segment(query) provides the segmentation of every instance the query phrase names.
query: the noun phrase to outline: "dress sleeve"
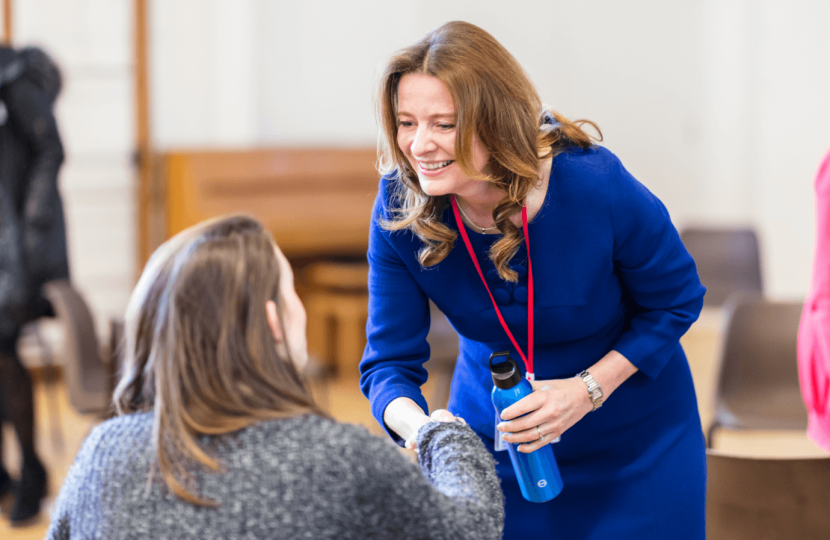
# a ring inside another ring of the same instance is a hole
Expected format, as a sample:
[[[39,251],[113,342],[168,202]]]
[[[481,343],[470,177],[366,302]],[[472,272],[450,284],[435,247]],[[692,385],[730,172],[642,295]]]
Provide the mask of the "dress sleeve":
[[[366,530],[366,537],[410,539],[451,540],[472,540],[501,539],[503,530],[504,518],[504,498],[496,472],[494,460],[477,435],[467,426],[457,423],[432,422],[422,427],[418,433],[420,471],[388,444],[378,439],[366,445],[366,450],[372,454],[372,466],[365,470],[371,481],[362,482],[362,493],[357,497],[364,502],[366,515],[365,523],[370,522],[375,530]]]
[[[383,423],[383,413],[390,402],[399,397],[409,397],[427,413],[428,407],[420,389],[427,379],[427,372],[423,365],[429,358],[430,350],[426,339],[430,324],[428,299],[413,277],[411,271],[393,244],[392,235],[400,235],[404,239],[399,244],[417,252],[420,241],[408,231],[389,232],[380,226],[379,220],[390,218],[383,202],[389,184],[382,179],[372,215],[368,252],[369,274],[368,283],[369,299],[367,329],[367,345],[359,367],[361,376],[360,382],[362,391],[369,399],[373,416],[400,446],[404,441]]]
[[[626,329],[613,348],[624,356],[649,377],[657,377],[677,346],[680,338],[698,317],[702,308],[705,289],[699,279],[694,261],[686,249],[670,219],[668,212],[660,200],[638,181],[616,160],[617,169],[610,174],[609,187],[611,218],[613,229],[613,256],[614,268],[624,287],[624,300],[633,303],[629,310],[631,317]]]

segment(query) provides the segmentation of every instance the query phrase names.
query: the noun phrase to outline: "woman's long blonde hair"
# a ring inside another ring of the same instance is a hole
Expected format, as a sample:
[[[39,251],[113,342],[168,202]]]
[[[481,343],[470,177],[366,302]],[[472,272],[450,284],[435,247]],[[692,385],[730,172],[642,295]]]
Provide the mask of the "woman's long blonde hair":
[[[379,168],[382,174],[393,174],[398,186],[392,210],[393,219],[380,223],[388,230],[409,229],[425,243],[418,256],[422,266],[432,266],[442,261],[453,248],[457,233],[440,222],[440,216],[449,203],[449,196],[429,196],[421,189],[415,169],[397,145],[397,116],[398,86],[403,75],[412,73],[432,75],[445,84],[452,97],[456,112],[455,160],[463,172],[471,178],[492,182],[506,193],[493,212],[494,222],[504,236],[491,247],[490,257],[503,279],[516,282],[518,276],[508,265],[522,242],[521,230],[509,219],[520,211],[528,194],[537,183],[542,159],[556,156],[569,146],[590,147],[593,140],[601,140],[601,134],[595,123],[585,120],[570,121],[544,107],[531,81],[514,57],[487,32],[469,23],[454,20],[429,33],[421,40],[395,54],[388,62],[380,80],[376,104],[381,130],[379,141]],[[472,149],[475,135],[489,155],[485,174],[474,169]],[[599,135],[594,139],[580,128],[589,123]]]
[[[272,237],[256,219],[240,214],[203,222],[180,233],[161,246],[150,259],[129,301],[125,324],[125,370],[113,397],[118,415],[148,410],[154,413],[153,443],[157,454],[157,464],[167,486],[178,496],[194,504],[216,504],[194,495],[193,465],[219,472],[223,467],[196,441],[198,436],[228,434],[257,422],[307,413],[327,416],[314,401],[290,358],[281,358],[266,319],[265,302],[273,299],[282,313],[279,285],[281,272]]]

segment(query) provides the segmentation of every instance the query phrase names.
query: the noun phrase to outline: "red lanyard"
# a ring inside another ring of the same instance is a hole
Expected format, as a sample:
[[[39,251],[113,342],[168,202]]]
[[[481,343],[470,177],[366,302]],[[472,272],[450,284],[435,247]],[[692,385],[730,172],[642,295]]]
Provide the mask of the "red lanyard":
[[[507,325],[490,290],[473,249],[461,217],[455,196],[451,194],[451,203],[458,228],[476,269],[490,297],[500,322],[511,342],[518,352],[526,366],[526,376],[529,381],[534,381],[533,363],[534,307],[534,294],[532,268],[529,250],[529,239],[526,207],[522,207],[522,222],[525,241],[528,254],[528,356],[524,354]]]

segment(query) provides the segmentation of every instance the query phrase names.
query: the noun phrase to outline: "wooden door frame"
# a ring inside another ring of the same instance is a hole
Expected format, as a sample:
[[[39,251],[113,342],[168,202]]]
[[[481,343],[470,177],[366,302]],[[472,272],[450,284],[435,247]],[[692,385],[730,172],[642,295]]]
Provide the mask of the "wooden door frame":
[[[3,42],[7,44],[11,45],[13,41],[13,0],[0,0],[3,4]]]
[[[148,14],[149,0],[134,0],[134,22],[133,41],[134,63],[135,129],[137,180],[137,189],[133,192],[137,194],[136,215],[137,261],[136,280],[153,249],[149,233],[153,201],[152,190],[153,175],[152,171],[153,159],[153,151],[151,141],[149,71]]]

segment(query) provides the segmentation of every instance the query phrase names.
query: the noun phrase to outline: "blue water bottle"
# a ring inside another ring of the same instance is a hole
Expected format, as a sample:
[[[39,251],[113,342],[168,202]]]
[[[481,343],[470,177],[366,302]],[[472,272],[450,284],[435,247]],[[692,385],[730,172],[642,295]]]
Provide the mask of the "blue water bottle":
[[[523,497],[530,502],[546,502],[557,496],[563,488],[560,472],[550,445],[546,445],[530,454],[517,451],[518,444],[505,442]],[[533,392],[531,384],[521,375],[518,365],[509,355],[508,351],[492,353],[489,362],[494,385],[491,396],[493,403],[499,415],[505,409]],[[505,359],[494,364],[494,359]]]

